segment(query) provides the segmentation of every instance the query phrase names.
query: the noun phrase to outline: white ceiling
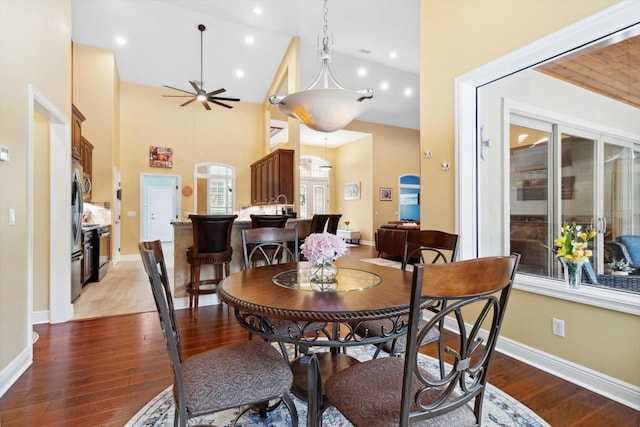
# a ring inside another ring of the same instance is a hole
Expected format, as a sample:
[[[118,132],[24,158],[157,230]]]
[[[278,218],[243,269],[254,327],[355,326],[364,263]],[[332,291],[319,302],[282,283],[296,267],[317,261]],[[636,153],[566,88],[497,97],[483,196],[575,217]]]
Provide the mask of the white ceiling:
[[[305,86],[316,70],[316,46],[323,33],[323,0],[72,0],[72,37],[75,42],[114,51],[120,77],[123,81],[158,87],[167,85],[190,91],[189,80],[200,80],[200,33],[197,28],[198,24],[205,24],[203,73],[204,89],[210,91],[223,87],[228,91],[218,96],[236,97],[249,102],[262,103],[268,95],[267,91],[291,38],[298,35],[301,43],[301,85]],[[328,4],[328,32],[335,45],[333,64],[338,78],[344,86],[352,89],[373,88],[375,93],[371,107],[359,120],[415,129],[419,129],[419,0],[330,0]],[[160,98],[158,102],[174,102],[177,108],[204,108],[198,102],[185,107],[178,107],[184,98]],[[128,43],[122,47],[115,43],[115,36],[124,36]],[[245,38],[249,34],[255,38],[254,45],[246,45]],[[356,75],[359,68],[367,69],[364,78]],[[244,70],[244,78],[238,79],[235,72],[239,69]],[[257,5],[264,11],[260,16],[252,12]],[[317,137],[324,146],[324,138],[332,134],[321,134]],[[386,91],[379,88],[384,81],[390,86]],[[408,97],[404,95],[406,87],[414,93]],[[396,59],[389,56],[391,51],[398,53]],[[212,106],[211,115],[220,107]],[[167,95],[177,93],[166,88]],[[371,51],[367,55],[361,49]]]

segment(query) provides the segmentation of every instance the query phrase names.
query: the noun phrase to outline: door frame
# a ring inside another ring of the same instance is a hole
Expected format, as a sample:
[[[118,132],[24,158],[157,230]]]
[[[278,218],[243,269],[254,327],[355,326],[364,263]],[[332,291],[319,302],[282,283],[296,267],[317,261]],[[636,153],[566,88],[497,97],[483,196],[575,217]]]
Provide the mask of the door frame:
[[[145,187],[149,185],[146,181],[146,179],[154,177],[174,178],[175,186],[170,186],[173,188],[176,206],[176,221],[179,221],[181,210],[181,198],[178,189],[181,189],[181,175],[173,174],[163,174],[141,173],[140,176],[140,216],[139,223],[140,229],[139,233],[141,241],[145,240],[145,231],[149,225],[148,220],[147,207],[145,207],[145,201],[144,197],[145,193]]]

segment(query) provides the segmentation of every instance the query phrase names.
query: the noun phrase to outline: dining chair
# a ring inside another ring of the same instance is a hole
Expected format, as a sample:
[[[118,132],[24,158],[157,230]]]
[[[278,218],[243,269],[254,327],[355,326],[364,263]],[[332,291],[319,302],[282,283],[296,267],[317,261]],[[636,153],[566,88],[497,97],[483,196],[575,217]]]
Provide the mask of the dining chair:
[[[457,253],[458,235],[436,230],[407,230],[404,245],[404,252],[402,264],[402,269],[407,269],[411,258],[417,257],[424,263],[429,261],[428,255],[432,256],[429,263],[446,263],[454,261]],[[365,321],[355,326],[355,333],[361,336],[383,336],[388,335],[404,322],[408,322],[408,315],[397,317]],[[375,354],[376,358],[380,350],[383,350],[391,355],[399,355],[405,352],[406,342],[406,336],[402,336],[396,339],[391,339],[381,344]],[[424,336],[422,344],[425,345],[438,340],[445,326],[441,324],[439,329],[430,330],[428,334]],[[438,312],[446,302],[441,301],[427,308],[433,312]],[[445,348],[441,346],[439,351],[443,352]]]
[[[271,227],[262,227],[264,228],[242,229],[242,241],[245,269],[255,268],[260,266],[277,264],[282,262],[297,263],[299,259],[298,234],[295,228],[290,229]],[[329,336],[329,332],[325,330],[327,324],[323,322],[312,322],[302,323],[284,319],[264,319],[261,325],[274,334],[296,338],[308,333]],[[286,360],[290,360],[284,343],[278,342]],[[240,317],[248,313],[238,313]],[[252,335],[250,332],[250,340]]]
[[[408,230],[403,259],[402,269],[405,269],[408,263],[414,258],[418,258],[421,263],[435,263],[439,261],[448,262],[455,261],[457,254],[458,235],[438,230]],[[449,252],[448,258],[443,251]],[[433,256],[430,260],[426,257]]]
[[[298,424],[297,410],[289,393],[293,379],[292,372],[288,364],[271,345],[263,341],[250,341],[217,347],[184,359],[180,342],[180,333],[175,315],[172,296],[160,240],[139,243],[139,249],[145,270],[149,278],[152,292],[156,305],[174,376],[173,395],[175,407],[174,426],[186,427],[188,419],[198,416],[238,407],[244,407],[235,418],[232,425],[251,408],[257,409],[261,415],[266,415],[270,400],[281,400],[288,409],[293,426]]]
[[[405,358],[393,357],[371,359],[333,374],[325,383],[325,394],[336,408],[353,424],[359,426],[407,426],[411,424],[449,426],[480,426],[482,417],[482,405],[491,359],[499,334],[520,256],[516,254],[510,256],[481,258],[443,264],[418,264],[414,266]],[[450,320],[447,324],[460,336],[447,347],[447,357],[435,360],[440,369],[428,369],[421,363],[425,356],[419,356],[421,342],[431,329],[438,329],[440,321]],[[421,326],[419,322],[423,299],[445,302],[442,309]]]
[[[266,215],[250,214],[251,222],[251,228],[258,228],[271,227],[284,228],[289,218],[287,215]],[[282,256],[282,251],[278,253]]]
[[[217,292],[217,285],[222,279],[230,274],[230,263],[232,259],[231,233],[233,224],[238,215],[200,215],[192,214],[188,216],[192,222],[193,238],[193,244],[186,251],[187,260],[190,265],[190,279],[187,289],[189,296],[189,308],[195,308],[194,318],[198,319],[199,294],[211,294]],[[201,278],[202,265],[214,265],[214,277],[206,279]]]

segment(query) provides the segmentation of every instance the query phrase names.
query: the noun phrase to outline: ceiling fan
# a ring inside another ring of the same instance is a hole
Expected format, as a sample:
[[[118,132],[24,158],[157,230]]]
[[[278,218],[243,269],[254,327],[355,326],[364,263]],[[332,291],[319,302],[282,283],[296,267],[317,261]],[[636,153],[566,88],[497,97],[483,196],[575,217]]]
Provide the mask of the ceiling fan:
[[[212,110],[208,104],[210,102],[230,109],[234,107],[220,101],[228,101],[237,102],[241,100],[237,98],[218,97],[217,95],[226,91],[224,87],[208,93],[204,90],[203,76],[203,33],[206,29],[205,25],[199,23],[198,29],[201,33],[201,52],[200,56],[201,62],[201,72],[200,81],[189,81],[195,92],[191,92],[165,85],[162,86],[164,87],[175,90],[189,94],[190,95],[163,95],[163,97],[193,97],[179,106],[185,106],[197,100],[202,103],[206,110]]]

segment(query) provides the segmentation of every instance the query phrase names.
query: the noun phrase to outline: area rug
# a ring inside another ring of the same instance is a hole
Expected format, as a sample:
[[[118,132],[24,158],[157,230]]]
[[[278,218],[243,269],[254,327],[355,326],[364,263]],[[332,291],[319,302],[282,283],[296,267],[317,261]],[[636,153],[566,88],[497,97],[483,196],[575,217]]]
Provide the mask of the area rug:
[[[549,425],[528,408],[507,394],[488,383],[484,399],[482,426],[519,427],[541,427]],[[172,392],[170,386],[143,407],[124,427],[150,427],[171,426],[173,422],[174,410]],[[237,423],[237,427],[274,427],[287,426],[291,424],[288,411],[281,404],[277,409],[271,412],[266,419],[261,419],[257,414],[247,413]],[[229,426],[238,413],[238,409],[231,409],[214,414],[195,418],[189,420],[189,425],[204,424],[221,427]],[[331,407],[323,413],[323,427],[342,427],[353,426],[335,408]],[[347,353],[361,361],[370,359],[374,350],[373,346],[348,347]],[[425,368],[434,374],[438,372],[437,360],[421,354],[418,362]],[[294,397],[295,404],[298,412],[300,426],[306,426],[307,407],[306,403]],[[325,351],[325,348],[319,347],[311,349],[318,352]]]

